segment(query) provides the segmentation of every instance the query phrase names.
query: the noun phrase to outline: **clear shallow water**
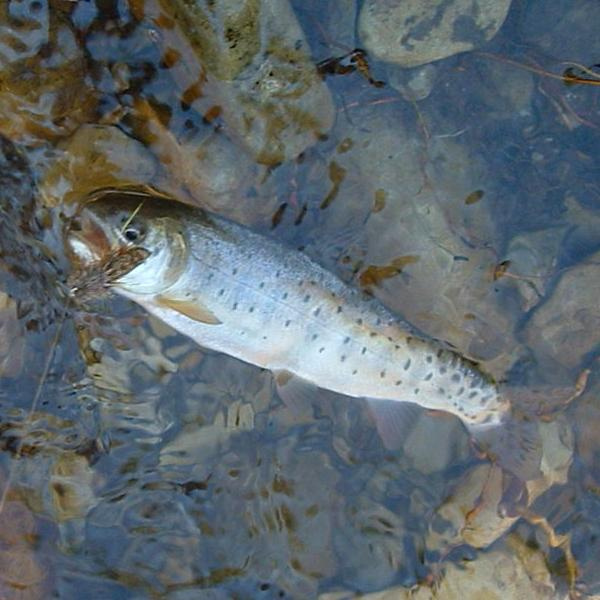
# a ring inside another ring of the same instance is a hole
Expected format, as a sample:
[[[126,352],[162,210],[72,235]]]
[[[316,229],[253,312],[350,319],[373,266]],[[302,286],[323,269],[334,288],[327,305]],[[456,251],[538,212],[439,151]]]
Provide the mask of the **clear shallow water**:
[[[597,86],[570,86],[516,67],[508,59],[561,74],[566,59],[593,65],[595,36],[580,11],[558,6],[556,17],[516,3],[499,35],[483,49],[497,59],[470,52],[435,64],[429,96],[409,102],[398,91],[415,76],[371,60],[374,78],[388,84],[379,89],[355,72],[326,78],[337,116],[329,134],[307,148],[300,159],[261,165],[228,136],[232,125],[213,111],[211,96],[190,108],[181,99],[188,82],[167,60],[159,38],[169,27],[144,16],[140,3],[102,5],[25,6],[4,25],[25,36],[16,56],[9,54],[10,33],[5,33],[1,131],[19,146],[22,159],[5,143],[2,234],[4,307],[2,317],[3,378],[1,392],[1,481],[8,494],[1,518],[7,533],[0,537],[3,595],[74,598],[84,589],[97,598],[310,597],[341,590],[347,595],[442,579],[460,581],[453,564],[471,570],[491,556],[522,557],[521,541],[547,562],[537,594],[560,597],[573,584],[584,594],[598,593],[597,564],[598,470],[596,461],[598,310],[598,99]],[[86,312],[68,305],[61,290],[68,265],[62,255],[59,198],[67,215],[78,196],[95,187],[129,182],[148,183],[203,204],[307,251],[339,275],[366,287],[414,324],[479,359],[496,376],[522,386],[572,387],[583,368],[592,368],[586,393],[560,413],[561,430],[548,435],[546,460],[555,465],[542,485],[508,538],[503,521],[490,533],[475,515],[495,515],[504,491],[480,480],[493,481],[456,420],[424,413],[401,450],[393,454],[383,449],[365,404],[318,391],[288,407],[277,395],[270,374],[198,348],[121,300],[108,298]],[[329,20],[318,2],[293,5],[316,63],[354,48],[354,3],[339,3]],[[471,538],[455,533],[462,522],[448,507],[459,497],[470,516]],[[574,584],[569,574],[568,547],[579,569]],[[557,547],[540,519],[569,544]]]

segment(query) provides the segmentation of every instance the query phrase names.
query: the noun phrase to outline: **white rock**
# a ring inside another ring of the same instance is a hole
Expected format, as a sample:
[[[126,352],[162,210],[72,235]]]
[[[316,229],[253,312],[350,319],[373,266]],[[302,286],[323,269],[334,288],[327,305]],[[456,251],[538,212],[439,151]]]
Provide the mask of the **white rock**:
[[[409,67],[421,65],[472,49],[491,39],[503,24],[510,6],[510,0],[404,0],[367,0],[363,5],[359,18],[359,34],[364,47],[379,59]]]

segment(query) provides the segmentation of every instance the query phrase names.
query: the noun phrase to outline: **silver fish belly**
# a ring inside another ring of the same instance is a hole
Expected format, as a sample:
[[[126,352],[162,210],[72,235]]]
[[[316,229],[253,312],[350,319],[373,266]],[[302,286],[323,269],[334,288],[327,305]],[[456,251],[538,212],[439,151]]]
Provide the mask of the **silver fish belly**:
[[[210,226],[186,217],[181,223],[181,234],[189,252],[177,267],[178,275],[170,285],[161,287],[140,266],[114,284],[114,290],[143,306],[151,313],[203,346],[277,372],[286,372],[324,388],[349,396],[409,402],[455,414],[469,427],[500,423],[508,409],[495,386],[457,354],[412,333],[407,325],[376,300],[349,286],[300,252],[230,222],[214,218]],[[196,304],[214,317],[210,322],[191,314],[189,308]]]

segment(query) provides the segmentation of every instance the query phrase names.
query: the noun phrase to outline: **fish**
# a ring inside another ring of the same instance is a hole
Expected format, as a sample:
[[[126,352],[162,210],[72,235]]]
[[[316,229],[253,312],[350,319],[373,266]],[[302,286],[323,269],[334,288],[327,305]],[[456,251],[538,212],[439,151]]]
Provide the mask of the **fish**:
[[[397,447],[404,428],[411,425],[410,409],[404,414],[395,408],[402,404],[450,413],[460,419],[479,446],[513,472],[530,479],[536,472],[542,457],[535,423],[522,418],[516,427],[511,404],[494,381],[479,370],[476,365],[442,343],[427,337],[370,295],[346,283],[302,252],[275,239],[203,210],[150,193],[117,189],[100,191],[83,204],[67,236],[70,253],[81,272],[93,271],[107,262],[107,257],[135,252],[136,256],[127,269],[117,269],[116,277],[105,282],[112,291],[142,306],[145,310],[201,346],[272,371],[282,394],[301,382],[369,402],[382,440],[388,448]],[[74,291],[79,292],[86,287],[80,280]]]

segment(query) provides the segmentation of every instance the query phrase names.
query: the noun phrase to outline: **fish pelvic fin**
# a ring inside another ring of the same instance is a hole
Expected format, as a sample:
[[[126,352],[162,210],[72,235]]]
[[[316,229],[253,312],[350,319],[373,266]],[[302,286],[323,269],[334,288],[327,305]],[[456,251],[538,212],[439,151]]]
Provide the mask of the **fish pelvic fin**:
[[[192,298],[183,300],[162,295],[158,295],[155,300],[159,306],[173,310],[195,321],[206,324],[216,325],[221,324],[220,320],[196,298]]]

